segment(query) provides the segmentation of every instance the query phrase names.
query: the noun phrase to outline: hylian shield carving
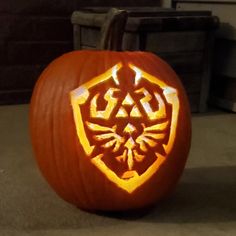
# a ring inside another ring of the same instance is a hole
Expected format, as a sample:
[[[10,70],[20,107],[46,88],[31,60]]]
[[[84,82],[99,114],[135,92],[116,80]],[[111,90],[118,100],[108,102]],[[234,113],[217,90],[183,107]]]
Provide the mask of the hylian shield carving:
[[[107,178],[119,187],[130,193],[142,185],[155,174],[168,157],[168,155],[172,150],[176,135],[176,131],[179,109],[179,104],[178,91],[158,78],[146,72],[133,64],[124,65],[120,62],[115,65],[111,68],[72,91],[70,95],[74,118],[78,139],[87,157]],[[121,79],[118,74],[123,69],[131,71],[132,79]]]

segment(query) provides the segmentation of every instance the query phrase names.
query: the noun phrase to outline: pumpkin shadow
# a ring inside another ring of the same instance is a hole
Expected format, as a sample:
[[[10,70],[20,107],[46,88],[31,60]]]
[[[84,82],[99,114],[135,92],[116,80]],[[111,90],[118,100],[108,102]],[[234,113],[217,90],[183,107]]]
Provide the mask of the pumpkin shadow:
[[[154,207],[137,211],[110,213],[103,213],[104,216],[112,217],[125,220],[164,223],[195,223],[223,222],[236,220],[236,166],[226,166],[222,167],[191,168],[185,170],[180,182],[172,196],[159,203]]]
[[[153,211],[153,206],[148,207],[133,210],[125,211],[100,211],[92,212],[99,216],[106,217],[123,220],[134,221],[141,219],[146,216]]]

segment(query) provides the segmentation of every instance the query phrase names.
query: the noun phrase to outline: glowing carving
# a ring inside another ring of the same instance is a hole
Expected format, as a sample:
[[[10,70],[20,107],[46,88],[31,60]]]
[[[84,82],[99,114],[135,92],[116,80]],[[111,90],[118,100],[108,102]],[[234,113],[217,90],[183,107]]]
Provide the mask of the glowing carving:
[[[132,111],[131,109],[130,116],[133,117],[138,117],[136,118],[142,117],[142,115],[137,106],[135,106],[137,105],[133,106]]]
[[[99,111],[97,111],[97,101],[99,94],[96,94],[92,100],[91,102],[90,109],[91,117],[100,118],[106,119],[106,120],[110,118],[111,113],[117,103],[118,99],[117,99],[113,97],[113,93],[116,91],[119,91],[119,89],[114,88],[110,88],[106,93],[104,96],[104,98],[107,102],[107,106],[106,106],[105,110]]]
[[[125,109],[126,108],[120,107],[118,112],[116,116],[117,117],[119,118],[124,117],[122,118],[127,117],[128,117],[128,114]]]
[[[91,159],[92,163],[97,166],[100,171],[104,173],[106,173],[107,178],[129,193],[131,193],[138,187],[145,183],[160,167],[165,160],[165,157],[160,154],[158,155],[156,161],[147,169],[145,173],[140,176],[135,171],[131,172],[125,172],[122,177],[123,178],[119,178],[113,171],[111,171],[101,159],[103,156],[103,154],[101,154]]]
[[[169,86],[158,78],[149,74],[132,64],[127,65],[134,73],[133,84],[134,88],[126,93],[123,98],[115,94],[120,92],[120,81],[117,73],[124,66],[120,63],[118,63],[104,73],[92,79],[70,93],[71,101],[76,129],[78,138],[87,156],[96,167],[111,181],[119,187],[130,193],[143,184],[156,173],[168,156],[174,144],[179,110],[179,102],[177,90]],[[114,86],[110,86],[108,90],[105,91],[104,96],[100,98],[101,93],[91,94],[90,89],[111,80]],[[116,166],[122,165],[127,167],[123,173],[119,174],[106,163],[107,155],[111,155],[117,163]],[[152,161],[141,173],[136,169],[138,165],[142,165],[152,152]],[[90,116],[93,121],[84,120],[82,106],[86,106]],[[109,121],[113,119],[118,119],[111,128],[98,121]],[[132,119],[140,119],[141,128],[138,129],[132,122]],[[99,99],[103,99],[105,103],[104,109],[98,109],[99,105]],[[151,84],[154,90],[147,89],[141,81]],[[118,132],[119,119],[126,125]],[[171,114],[167,114],[166,104],[171,107]],[[144,115],[151,123],[146,126]],[[92,138],[89,138],[87,132],[92,132]],[[158,104],[155,109],[152,104]],[[100,153],[103,148],[104,152]],[[139,95],[139,99],[135,98]]]
[[[151,107],[149,102],[152,100],[152,96],[151,95],[145,88],[141,88],[141,89],[134,91],[137,93],[142,93],[144,96],[140,101],[144,109],[148,115],[148,117],[150,120],[154,120],[158,118],[165,118],[166,116],[165,104],[164,103],[162,99],[159,94],[155,93],[154,93],[156,98],[159,103],[159,110],[154,112]]]
[[[132,124],[128,123],[124,130],[125,133],[129,133],[130,134],[134,132],[135,130],[136,132],[136,129]]]
[[[133,99],[128,92],[125,98],[122,103],[122,105],[133,105],[134,103]]]
[[[94,135],[94,139],[98,141],[105,140],[109,139],[111,141],[107,141],[103,146],[104,148],[108,148],[113,146],[115,143],[115,145],[112,151],[115,152],[119,149],[121,145],[124,141],[124,138],[123,138],[119,135],[116,133],[116,126],[114,126],[111,128],[95,124],[87,122],[87,126],[90,127],[88,128],[94,131],[98,131],[107,132],[104,134]]]

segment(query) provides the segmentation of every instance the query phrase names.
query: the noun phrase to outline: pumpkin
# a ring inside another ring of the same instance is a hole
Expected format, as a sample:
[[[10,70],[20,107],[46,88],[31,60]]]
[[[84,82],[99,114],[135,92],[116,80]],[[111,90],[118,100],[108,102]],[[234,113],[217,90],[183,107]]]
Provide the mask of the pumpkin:
[[[152,53],[142,52],[88,51],[74,51],[61,56],[52,62],[42,73],[34,89],[30,107],[30,126],[32,143],[38,165],[45,178],[59,196],[82,209],[93,211],[97,210],[112,211],[135,209],[148,206],[169,195],[174,189],[183,171],[189,150],[191,137],[191,127],[189,106],[185,92],[178,77],[168,64]]]

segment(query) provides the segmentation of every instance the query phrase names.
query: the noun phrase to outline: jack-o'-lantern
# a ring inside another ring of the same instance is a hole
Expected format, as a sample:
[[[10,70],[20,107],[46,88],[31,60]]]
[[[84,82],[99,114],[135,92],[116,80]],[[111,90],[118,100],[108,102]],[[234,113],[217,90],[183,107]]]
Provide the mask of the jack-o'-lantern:
[[[43,174],[49,183],[61,197],[83,209],[92,210],[125,210],[145,207],[168,195],[174,188],[184,168],[190,146],[191,132],[189,105],[183,88],[177,76],[171,68],[159,58],[151,53],[143,52],[82,51],[77,51],[66,54],[53,61],[45,70],[40,77],[34,90],[30,110],[30,121],[32,142],[38,164]]]

